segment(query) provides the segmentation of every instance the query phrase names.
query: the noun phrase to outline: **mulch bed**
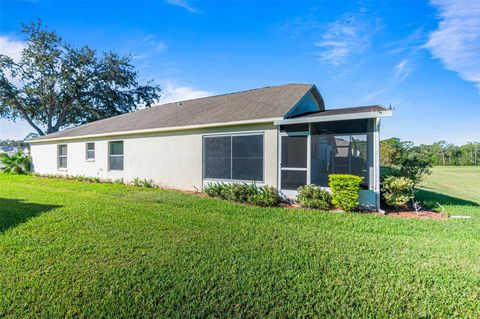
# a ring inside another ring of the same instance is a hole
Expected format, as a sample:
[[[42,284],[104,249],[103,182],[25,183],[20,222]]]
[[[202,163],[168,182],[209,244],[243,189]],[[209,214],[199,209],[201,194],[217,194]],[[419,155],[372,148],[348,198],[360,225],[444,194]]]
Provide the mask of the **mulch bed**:
[[[378,216],[383,216],[395,218],[406,218],[429,219],[447,219],[447,216],[440,213],[434,211],[424,210],[418,212],[412,211],[405,211],[396,210],[392,211],[386,211],[385,214],[377,212],[361,212]],[[290,209],[303,209],[303,207],[298,204],[294,203],[281,203],[279,207]],[[332,209],[332,211],[337,212],[343,212],[339,209]]]
[[[423,219],[427,218],[434,219],[445,219],[449,218],[447,216],[437,212],[433,211],[421,211],[417,212],[413,211],[401,211],[399,212],[386,212],[384,215],[379,213],[375,213],[373,214],[380,215],[381,215],[394,218],[412,218]]]

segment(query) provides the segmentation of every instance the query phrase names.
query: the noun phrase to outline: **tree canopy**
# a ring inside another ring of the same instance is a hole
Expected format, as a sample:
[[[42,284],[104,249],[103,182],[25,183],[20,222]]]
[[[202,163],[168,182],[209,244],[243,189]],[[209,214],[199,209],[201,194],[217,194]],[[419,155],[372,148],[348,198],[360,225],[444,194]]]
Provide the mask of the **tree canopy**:
[[[88,47],[76,48],[66,42],[53,31],[48,31],[39,20],[23,26],[22,30],[28,37],[26,46],[22,51],[19,61],[15,61],[10,57],[0,54],[0,117],[12,120],[19,118],[26,120],[35,130],[40,135],[59,131],[62,127],[83,124],[96,120],[133,111],[140,105],[148,107],[160,98],[160,88],[149,81],[142,85],[138,79],[138,74],[131,62],[131,55],[122,56],[112,51],[100,54]]]

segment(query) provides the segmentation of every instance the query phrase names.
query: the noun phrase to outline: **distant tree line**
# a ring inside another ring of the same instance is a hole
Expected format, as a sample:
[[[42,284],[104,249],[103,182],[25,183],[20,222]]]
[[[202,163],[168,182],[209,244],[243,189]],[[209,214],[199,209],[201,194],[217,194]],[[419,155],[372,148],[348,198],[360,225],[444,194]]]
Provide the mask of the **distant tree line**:
[[[402,141],[398,138],[390,138],[381,141],[380,146],[381,151],[380,154],[382,166],[387,166],[392,164],[401,156],[408,154],[413,154],[429,162],[433,165],[475,166],[480,165],[480,142],[469,142],[463,145],[459,146],[443,141],[439,141],[432,144],[426,144],[414,145],[414,143],[409,141]]]
[[[12,147],[27,147],[28,145],[29,144],[22,140],[13,140],[7,139],[5,140],[0,140],[0,147],[5,147],[3,146]]]

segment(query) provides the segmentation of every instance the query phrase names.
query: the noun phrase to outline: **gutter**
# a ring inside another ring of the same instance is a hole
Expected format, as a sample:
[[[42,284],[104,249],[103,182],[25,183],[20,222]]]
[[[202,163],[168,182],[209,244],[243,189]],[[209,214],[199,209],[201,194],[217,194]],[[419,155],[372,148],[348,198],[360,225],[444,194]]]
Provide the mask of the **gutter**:
[[[359,113],[341,114],[321,116],[317,116],[299,117],[291,119],[285,119],[275,120],[273,125],[297,124],[319,122],[325,122],[343,120],[347,120],[362,119],[382,117],[388,117],[393,115],[392,110],[386,110],[384,111],[376,111]]]

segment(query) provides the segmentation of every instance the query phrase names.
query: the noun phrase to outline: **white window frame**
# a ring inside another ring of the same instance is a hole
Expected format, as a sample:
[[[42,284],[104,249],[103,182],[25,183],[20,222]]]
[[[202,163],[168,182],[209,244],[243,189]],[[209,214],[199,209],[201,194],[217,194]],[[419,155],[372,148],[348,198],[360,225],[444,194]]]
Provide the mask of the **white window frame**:
[[[108,170],[111,171],[124,171],[125,167],[125,144],[123,140],[113,140],[108,142]],[[112,169],[110,165],[110,158],[112,157],[122,157],[123,159],[123,168],[121,169]],[[121,155],[112,155],[111,152],[111,143],[115,143],[113,142],[122,142],[123,146],[123,154]]]
[[[57,147],[57,169],[62,170],[66,170],[68,167],[68,144],[58,144]],[[61,155],[60,152],[60,148],[62,147],[65,146],[67,155]],[[66,162],[66,166],[64,167],[60,167],[61,163],[60,159],[62,158],[65,158]]]
[[[265,150],[265,136],[264,131],[253,131],[251,132],[241,132],[223,133],[219,133],[202,135],[202,180],[207,184],[213,182],[238,183],[251,183],[255,182],[256,184],[263,185],[265,182],[265,165],[266,161]],[[230,166],[232,170],[233,156],[232,158],[233,148],[232,146],[233,142],[233,137],[238,136],[256,136],[261,134],[263,143],[262,146],[262,155],[263,159],[262,164],[262,180],[250,180],[232,179],[210,178],[204,178],[205,168],[205,163],[204,159],[205,153],[205,138],[218,137],[231,137],[230,141],[231,145],[230,150],[231,153],[230,158],[231,163]]]
[[[95,150],[95,142],[87,142],[85,145],[85,155],[86,161],[91,161],[91,162],[95,161],[95,155],[96,157]],[[93,150],[90,150],[88,149],[88,145],[90,144],[93,144]],[[89,151],[92,152],[93,151],[93,157],[91,158],[89,158]]]

